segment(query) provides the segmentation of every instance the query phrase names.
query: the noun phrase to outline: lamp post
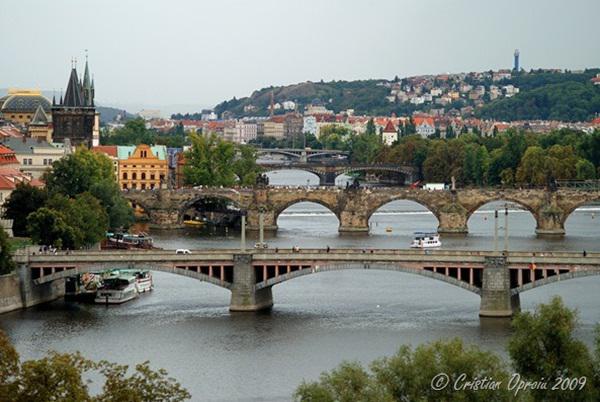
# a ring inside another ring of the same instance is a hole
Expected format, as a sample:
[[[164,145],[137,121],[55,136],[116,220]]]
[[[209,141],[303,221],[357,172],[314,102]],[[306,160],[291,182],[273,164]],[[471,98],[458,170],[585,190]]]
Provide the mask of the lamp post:
[[[259,214],[259,241],[260,247],[263,247],[264,241],[264,212],[261,210]]]
[[[508,251],[509,246],[508,239],[508,206],[509,205],[505,204],[505,209],[504,236],[504,250],[507,251]]]
[[[246,214],[242,212],[241,219],[241,231],[240,250],[243,252],[247,251],[246,250]]]
[[[498,250],[498,211],[499,210],[495,209],[494,214],[494,251],[497,252]]]

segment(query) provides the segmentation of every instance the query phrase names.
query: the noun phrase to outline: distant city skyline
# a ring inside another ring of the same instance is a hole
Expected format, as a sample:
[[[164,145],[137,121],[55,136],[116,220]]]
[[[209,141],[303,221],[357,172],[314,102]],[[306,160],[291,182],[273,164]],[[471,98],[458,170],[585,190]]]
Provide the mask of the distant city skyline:
[[[400,77],[425,74],[470,72],[512,67],[515,48],[520,50],[519,64],[523,68],[555,68],[578,69],[600,66],[600,46],[595,38],[596,16],[600,14],[600,2],[591,0],[522,2],[515,0],[494,3],[460,0],[385,0],[374,2],[332,0],[327,2],[258,0],[251,2],[231,0],[218,2],[164,1],[84,1],[56,0],[52,2],[22,0],[16,3],[0,5],[0,52],[4,61],[0,64],[0,88],[17,87],[38,88],[59,93],[65,90],[72,58],[77,57],[81,74],[87,48],[90,66],[95,75],[97,103],[136,111],[142,108],[157,108],[165,112],[199,110],[230,98],[247,96],[257,89],[300,82]]]

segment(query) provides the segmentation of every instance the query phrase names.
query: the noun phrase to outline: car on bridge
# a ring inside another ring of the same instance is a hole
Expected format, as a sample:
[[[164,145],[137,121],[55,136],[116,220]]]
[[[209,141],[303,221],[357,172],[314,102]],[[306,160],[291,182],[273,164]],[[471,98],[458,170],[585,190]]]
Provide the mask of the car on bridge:
[[[175,252],[175,254],[182,255],[190,255],[191,253],[192,252],[188,249],[177,249]]]

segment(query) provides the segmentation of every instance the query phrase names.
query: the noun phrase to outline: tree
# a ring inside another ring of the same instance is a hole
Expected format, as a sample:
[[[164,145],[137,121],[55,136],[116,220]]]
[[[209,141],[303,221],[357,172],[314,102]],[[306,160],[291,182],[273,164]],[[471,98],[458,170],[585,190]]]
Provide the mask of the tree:
[[[115,181],[113,165],[110,159],[105,155],[82,149],[78,149],[75,153],[69,155],[56,161],[52,165],[52,171],[45,174],[44,179],[47,189],[50,194],[58,193],[73,197],[78,194],[89,191],[92,185],[103,180],[110,180]]]
[[[156,134],[152,131],[146,128],[146,123],[142,117],[133,119],[126,122],[124,127],[116,129],[110,136],[101,138],[103,145],[128,145],[151,144],[155,143]]]
[[[127,229],[134,221],[134,216],[133,211],[129,204],[122,196],[117,184],[113,181],[107,180],[101,180],[90,187],[89,191],[94,197],[98,199],[108,215],[108,228],[112,230],[122,228]]]
[[[53,209],[42,207],[28,216],[27,221],[27,229],[34,243],[55,246],[58,248],[68,248],[72,249],[76,248],[77,234],[73,228],[67,224],[65,216],[61,213]]]
[[[164,370],[153,371],[147,362],[136,365],[132,375],[128,376],[129,368],[125,365],[120,365],[104,361],[96,362],[86,359],[79,353],[62,353],[50,352],[48,356],[38,360],[31,360],[20,363],[18,354],[4,333],[0,329],[0,401],[5,402],[48,401],[81,401],[114,402],[118,401],[139,402],[151,401],[178,402],[191,398],[189,392],[184,388]],[[100,379],[104,380],[95,387],[102,391],[94,396],[89,394],[88,383],[93,384]]]
[[[567,308],[559,297],[554,297],[549,304],[543,304],[538,306],[533,313],[529,312],[519,313],[513,320],[512,324],[514,332],[509,341],[508,350],[515,369],[525,380],[538,381],[543,378],[553,381],[558,378],[576,378],[586,376],[590,382],[594,375],[593,359],[584,343],[574,338],[573,334],[576,324],[576,312]],[[579,401],[598,400],[598,390],[591,385],[575,392],[560,390],[531,390],[532,395],[536,401]],[[600,342],[599,336],[596,343]]]
[[[236,176],[234,170],[235,148],[233,143],[227,142],[221,139],[214,134],[206,135],[191,134],[192,147],[185,153],[186,165],[184,169],[184,178],[185,184],[194,186],[198,185],[219,186],[233,186],[236,181]]]
[[[13,220],[13,232],[15,236],[27,236],[27,216],[32,212],[43,206],[47,198],[47,193],[45,189],[38,188],[26,183],[19,183],[4,204],[5,211],[4,218]]]
[[[591,180],[596,179],[596,170],[593,164],[589,161],[585,159],[579,159],[577,162],[575,167],[576,171],[576,176],[577,180]]]
[[[516,172],[516,181],[519,183],[533,184],[534,185],[542,186],[546,184],[548,176],[546,155],[543,149],[538,146],[528,147]]]
[[[393,357],[377,360],[370,365],[370,374],[357,363],[344,363],[330,373],[323,373],[318,382],[309,383],[303,382],[296,391],[295,399],[299,401],[438,401],[463,400],[492,402],[509,400],[508,389],[482,389],[475,392],[467,389],[455,390],[451,384],[460,381],[459,375],[464,373],[468,379],[489,377],[506,384],[508,380],[508,373],[504,364],[500,358],[492,353],[481,350],[474,346],[466,348],[458,338],[447,342],[440,341],[420,346],[414,350],[404,345]],[[450,385],[440,390],[432,389],[432,378],[441,373],[448,373]]]
[[[12,258],[11,251],[11,247],[8,241],[8,237],[6,233],[3,228],[0,228],[0,275],[6,274],[11,272],[15,269],[15,264]]]
[[[377,132],[373,119],[370,119],[367,124],[365,132],[351,137],[350,142],[350,147],[351,159],[356,162],[365,163],[374,163],[383,145],[381,137]]]
[[[243,145],[239,147],[239,156],[234,163],[234,169],[241,185],[248,186],[254,185],[258,176],[263,170],[256,163],[257,156],[255,148]]]
[[[347,144],[351,136],[351,132],[348,128],[341,126],[332,124],[321,127],[320,132],[319,139],[324,149],[333,149],[342,150],[347,149]]]

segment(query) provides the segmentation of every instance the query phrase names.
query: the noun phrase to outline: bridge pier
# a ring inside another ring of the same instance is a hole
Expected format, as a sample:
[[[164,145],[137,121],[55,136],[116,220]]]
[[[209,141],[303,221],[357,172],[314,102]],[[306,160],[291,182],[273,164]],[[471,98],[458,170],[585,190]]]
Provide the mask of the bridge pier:
[[[149,224],[150,228],[165,229],[177,229],[183,227],[180,217],[179,211],[175,209],[152,209],[147,211],[149,218]]]
[[[541,210],[536,218],[537,223],[536,232],[537,235],[542,236],[557,237],[565,235],[563,212],[560,209],[549,207]]]
[[[270,309],[273,305],[271,286],[257,290],[255,289],[256,280],[255,271],[252,262],[252,254],[234,254],[233,284],[231,288],[231,298],[229,310],[233,312],[251,312]]]
[[[465,208],[457,204],[451,204],[436,213],[434,212],[439,222],[438,232],[444,234],[468,234],[467,220],[468,218]]]
[[[342,211],[340,215],[340,225],[338,231],[340,233],[369,233],[369,228],[368,217],[364,214],[358,213],[354,211]]]
[[[249,209],[247,212],[247,222],[246,229],[249,231],[254,231],[258,232],[260,229],[260,217],[261,211],[257,209]],[[262,212],[263,216],[263,227],[266,232],[276,232],[278,228],[276,220],[275,212],[271,210],[266,210]]]
[[[520,310],[520,299],[519,294],[511,295],[510,282],[510,274],[506,257],[485,257],[485,267],[482,274],[481,301],[479,315],[482,317],[510,317]]]

